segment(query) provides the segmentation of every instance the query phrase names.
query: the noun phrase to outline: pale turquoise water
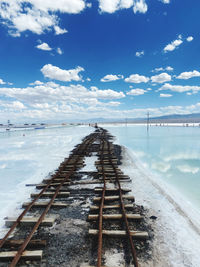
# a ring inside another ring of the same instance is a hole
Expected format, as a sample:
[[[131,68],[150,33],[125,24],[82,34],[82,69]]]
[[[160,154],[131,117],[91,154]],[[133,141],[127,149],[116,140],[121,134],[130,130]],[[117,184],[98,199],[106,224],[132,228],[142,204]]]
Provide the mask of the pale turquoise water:
[[[187,199],[200,209],[200,128],[196,127],[161,127],[151,126],[148,133],[146,126],[138,126],[130,125],[126,126],[105,126],[112,134],[116,136],[119,141],[119,143],[131,149],[145,166],[149,168],[150,171],[158,175],[163,180],[171,185],[181,193]]]

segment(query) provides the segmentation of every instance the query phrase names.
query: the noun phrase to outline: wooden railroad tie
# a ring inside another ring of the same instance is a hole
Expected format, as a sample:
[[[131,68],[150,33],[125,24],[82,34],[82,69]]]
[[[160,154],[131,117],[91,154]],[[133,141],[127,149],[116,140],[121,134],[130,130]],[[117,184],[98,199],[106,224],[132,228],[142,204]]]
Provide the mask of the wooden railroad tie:
[[[54,179],[52,182],[52,184],[58,183],[62,183],[63,181],[66,177],[67,176],[62,176],[64,177],[59,177]],[[64,185],[70,184],[71,180],[72,179],[67,179],[67,181],[62,185]],[[65,184],[65,183],[66,183],[67,184]]]
[[[36,187],[36,189],[41,189],[47,186],[47,184],[37,184]],[[52,183],[48,186],[51,187],[56,187],[60,185],[62,183]],[[67,182],[63,183],[63,186],[67,186],[70,185],[70,182]]]
[[[29,226],[33,225],[38,221],[39,217],[23,217],[20,221],[20,225]],[[41,222],[41,226],[53,226],[54,223],[56,219],[55,216],[53,217],[45,217],[43,221]],[[9,217],[7,219],[6,217],[5,223],[6,227],[11,227],[13,224],[17,219],[18,218]]]
[[[112,167],[111,163],[112,164],[115,166],[118,166],[117,162],[119,161],[117,160],[112,160],[111,162],[107,160],[103,160],[101,163],[101,161],[97,161],[95,162],[95,166],[99,167],[100,165],[101,167],[103,162],[103,165],[107,167],[108,166]]]
[[[113,201],[118,200],[121,198],[118,196],[105,196],[104,200],[107,201]],[[135,200],[134,196],[125,195],[122,196],[123,198],[124,199],[135,201]],[[96,202],[100,202],[102,198],[100,197],[94,197],[93,201]]]
[[[104,166],[101,165],[96,167],[98,168],[97,169],[101,170],[104,169],[105,171],[109,171],[113,172],[114,170],[112,166],[110,167],[111,166],[106,166],[102,165]],[[120,172],[121,172],[121,169],[117,167],[116,166],[116,170]]]
[[[102,155],[105,156],[103,157],[108,156],[109,159],[111,155],[112,156],[113,156],[116,154],[112,151],[104,151],[102,152],[98,155]]]
[[[81,160],[77,162],[76,161],[75,159],[74,161],[67,162],[69,163],[64,162],[60,164],[60,167],[70,166],[74,166],[75,162],[76,164],[76,165],[80,166],[84,164],[84,162],[85,161]]]
[[[32,251],[25,250],[22,254],[21,258],[28,260],[41,260],[42,258],[43,251],[42,250],[38,250]],[[14,258],[17,253],[17,251],[9,251],[7,252],[0,252],[0,260],[2,261],[6,261],[11,259]]]
[[[109,168],[103,167],[105,168],[100,167],[96,168],[98,169],[98,172],[102,172],[103,168],[104,169],[104,173],[114,173],[123,174],[123,172],[121,171],[122,170],[117,168],[115,173],[115,170],[113,168]]]
[[[61,202],[53,202],[52,205],[52,207],[61,208],[68,207],[69,205],[65,203]],[[50,203],[47,201],[43,202],[45,201],[41,202],[35,202],[33,205],[33,207],[45,207]],[[27,202],[23,203],[22,207],[24,208],[30,205],[31,202]]]
[[[99,180],[101,179],[94,179],[92,180],[84,180],[71,182],[71,185],[76,185],[81,184],[79,185],[84,184],[99,184],[103,183],[103,179]],[[122,183],[126,183],[131,181],[130,180],[118,180]],[[112,183],[114,179],[108,179],[105,181],[109,182],[111,181]]]
[[[110,178],[114,177],[114,179],[117,175],[119,179],[120,178],[124,176],[122,172],[116,172],[116,173],[113,171],[108,171],[104,170],[104,173],[101,169],[99,172],[98,170],[98,174],[101,178],[103,175],[104,174],[106,178],[108,178],[112,177]]]
[[[122,207],[118,204],[114,205],[105,205],[104,204],[103,209],[119,209]],[[132,209],[134,206],[134,204],[126,204],[123,206],[127,209]],[[100,207],[96,205],[91,205],[90,208],[92,210],[99,210]]]
[[[65,170],[76,168],[80,168],[84,167],[84,164],[80,164],[70,165],[66,164],[68,165],[64,166],[61,167]]]
[[[68,169],[70,170],[64,170],[60,171],[59,175],[60,174],[65,174],[69,173],[72,169]],[[75,172],[75,171],[76,170],[72,171]]]
[[[110,161],[114,160],[118,160],[112,153],[112,155],[107,153],[105,155],[104,153],[102,160],[107,160],[109,161],[112,160]],[[97,155],[101,157],[102,156],[101,153],[97,153]]]
[[[57,183],[59,183],[60,181],[60,183],[64,181],[62,180],[64,180],[66,176],[62,176],[64,177],[58,177],[51,179],[53,178],[47,179],[43,179],[43,184],[45,184],[49,182],[50,180],[52,184]],[[67,180],[66,184],[67,183],[71,181],[71,179],[67,179]]]
[[[111,177],[109,178],[105,178],[106,183],[107,182],[111,181],[113,183],[117,181],[115,177]],[[122,182],[131,182],[131,180],[127,178],[123,178],[121,179],[120,177],[119,181]],[[99,180],[103,182],[105,180],[101,178]]]
[[[79,162],[74,161],[73,163],[71,162],[70,162],[66,164],[67,163],[62,164],[61,162],[60,166],[65,167],[72,167],[77,166],[81,166],[85,163],[83,161],[79,161]]]
[[[104,169],[104,174],[107,176],[114,176],[115,178],[117,172],[118,177],[129,177],[129,176],[124,174],[124,173],[120,171],[121,172],[117,171],[116,173],[113,169],[111,171]],[[102,173],[102,169],[100,169],[97,171],[98,175],[101,175],[102,177],[103,171]]]
[[[125,175],[122,173],[123,174],[118,174],[118,177],[121,179],[125,178],[129,179],[131,178],[127,175]],[[116,174],[111,172],[107,172],[109,173],[105,173],[107,177],[116,177]],[[102,176],[104,174],[102,172],[98,172],[98,174]]]
[[[112,160],[106,159],[101,160],[103,161],[99,160],[95,161],[95,164],[98,164],[102,162],[105,163],[112,161],[110,162],[116,162],[119,160],[116,158],[114,159],[110,159]]]
[[[41,189],[47,186],[47,184],[46,183],[42,183],[40,184],[26,184],[26,186],[36,186],[37,189]],[[49,186],[57,186],[61,184],[57,182],[56,182],[51,183]],[[70,182],[65,182],[63,185],[65,186],[70,185]],[[63,181],[62,179],[61,183]]]
[[[115,175],[111,176],[106,176],[105,180],[108,180],[113,179],[111,180],[116,179],[116,176]],[[118,178],[121,180],[130,180],[130,178],[128,177],[124,177],[122,176]],[[103,180],[103,177],[99,176],[101,177],[98,178]]]
[[[109,177],[104,180],[107,182],[111,181],[112,183],[117,182],[117,181],[116,177]],[[126,178],[119,178],[119,182],[121,183],[125,182],[129,182],[130,184],[131,180],[132,179]],[[103,182],[103,179],[99,179],[99,180]]]
[[[3,246],[3,248],[15,248],[19,247],[24,243],[24,239],[21,239],[17,240],[6,240]],[[45,247],[47,242],[46,241],[46,240],[35,239],[34,241],[34,239],[30,241],[27,246],[29,248],[38,248]]]
[[[67,162],[69,159],[69,162],[72,161],[76,160],[75,159],[75,158],[80,157],[79,161],[80,159],[81,161],[82,156],[81,158],[80,155],[78,155],[70,153],[69,157],[68,158],[64,158],[64,162]],[[71,158],[70,160],[70,155],[71,156],[74,156],[72,157]]]
[[[103,235],[115,237],[126,237],[127,235],[126,231],[124,230],[102,230]],[[130,231],[131,235],[134,239],[147,239],[148,237],[148,233],[145,231]],[[98,235],[98,230],[96,229],[89,229],[89,235]]]
[[[106,192],[119,192],[119,189],[117,188],[106,188]],[[96,188],[94,189],[95,193],[101,193],[103,190],[103,188]],[[131,192],[131,190],[130,189],[122,188],[121,187],[122,192]]]
[[[58,189],[55,187],[49,187],[51,188],[47,188],[46,191],[47,192],[54,192]],[[62,192],[69,192],[69,191],[68,187],[62,186],[64,187],[61,187],[59,191]]]
[[[70,196],[70,192],[59,192],[56,197],[57,198],[68,197]],[[54,192],[45,192],[39,197],[42,198],[46,198],[46,197],[48,198],[53,196],[54,194]],[[31,198],[34,198],[38,196],[38,194],[36,193],[32,193],[31,196]]]
[[[106,220],[119,220],[123,219],[123,215],[121,214],[103,214],[103,219]],[[144,217],[139,214],[126,214],[127,219],[132,220],[139,220],[144,219],[142,218]],[[92,215],[94,214],[88,216],[88,218],[89,221],[94,221],[98,220],[99,216],[100,215],[96,214]]]

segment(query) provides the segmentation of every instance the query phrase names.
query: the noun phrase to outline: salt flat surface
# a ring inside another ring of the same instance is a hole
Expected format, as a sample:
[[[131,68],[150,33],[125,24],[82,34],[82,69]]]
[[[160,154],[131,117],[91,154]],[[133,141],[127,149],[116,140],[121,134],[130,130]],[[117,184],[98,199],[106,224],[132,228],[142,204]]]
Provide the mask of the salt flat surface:
[[[83,172],[93,172],[97,171],[96,167],[95,166],[95,161],[99,160],[98,159],[98,158],[95,154],[97,153],[93,153],[90,157],[85,157],[84,164],[86,165],[80,170]]]
[[[3,217],[10,215],[14,216],[20,212],[21,204],[29,198],[30,192],[34,192],[34,187],[27,187],[24,185],[31,183],[40,183],[49,173],[54,171],[74,147],[76,145],[81,142],[82,137],[83,138],[94,130],[93,128],[76,126],[78,127],[65,127],[37,130],[31,130],[12,132],[8,132],[0,133],[0,180],[1,184],[0,191],[0,236],[5,232]]]

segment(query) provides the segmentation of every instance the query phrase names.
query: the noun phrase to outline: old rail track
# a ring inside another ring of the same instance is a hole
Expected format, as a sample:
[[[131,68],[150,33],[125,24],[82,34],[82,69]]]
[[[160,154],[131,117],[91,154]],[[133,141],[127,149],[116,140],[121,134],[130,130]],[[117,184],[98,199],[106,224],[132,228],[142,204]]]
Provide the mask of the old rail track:
[[[102,129],[100,140],[99,160],[96,163],[97,169],[100,177],[102,177],[103,183],[103,187],[99,188],[96,188],[96,191],[100,193],[101,196],[94,199],[94,201],[99,201],[100,202],[99,206],[93,207],[93,209],[99,210],[98,214],[93,215],[89,215],[88,220],[98,220],[98,229],[90,229],[88,234],[94,235],[98,235],[98,246],[97,263],[97,267],[102,267],[102,252],[103,236],[125,236],[125,237],[129,243],[130,251],[132,255],[133,263],[135,267],[139,266],[137,258],[136,251],[133,240],[133,238],[145,239],[148,238],[148,233],[143,231],[131,231],[128,219],[129,220],[141,220],[142,216],[139,214],[127,214],[126,209],[131,207],[130,203],[125,205],[126,199],[133,200],[134,202],[134,197],[123,195],[124,191],[126,193],[131,190],[123,189],[120,181],[126,181],[126,179],[123,180],[123,175],[117,164],[118,160],[115,155],[112,143],[108,141],[109,137],[108,133]],[[103,229],[103,220],[121,220],[124,228],[120,231]],[[119,203],[112,205],[114,204],[105,205],[106,200],[107,201],[111,202],[116,201]],[[118,213],[110,214],[111,210],[115,211],[117,209]],[[109,215],[105,212],[109,210]]]
[[[53,225],[54,219],[46,216],[49,211],[52,207],[67,207],[66,203],[58,201],[58,197],[69,197],[70,193],[68,187],[74,184],[79,184],[88,185],[99,184],[99,186],[94,188],[94,193],[99,195],[93,198],[95,204],[90,207],[90,212],[88,219],[94,227],[89,229],[89,235],[95,239],[97,244],[97,258],[92,261],[98,267],[104,266],[104,251],[105,253],[104,243],[105,237],[115,237],[127,239],[130,254],[132,255],[132,263],[135,267],[139,266],[133,239],[144,240],[148,238],[148,233],[144,231],[138,231],[131,226],[129,222],[142,220],[143,215],[130,213],[134,206],[134,197],[126,194],[131,190],[120,185],[130,181],[129,177],[125,176],[119,168],[118,163],[119,160],[115,154],[114,147],[111,141],[108,141],[111,137],[105,129],[98,128],[95,132],[86,137],[81,144],[76,147],[71,153],[68,158],[63,161],[56,172],[50,178],[45,180],[42,184],[36,185],[36,189],[41,190],[37,193],[31,195],[32,201],[23,205],[24,209],[18,218],[14,220],[8,218],[6,223],[10,228],[4,238],[0,240],[0,262],[4,260],[10,260],[8,267],[15,267],[21,258],[32,260],[39,260],[43,257],[41,247],[46,245],[46,240],[33,240],[34,234],[41,225]],[[91,145],[96,146],[98,153],[98,159],[95,163],[97,170],[96,178],[87,180],[79,181],[74,181],[74,174],[84,166],[84,158],[90,151]],[[23,224],[32,224],[31,228],[23,240],[16,240],[10,237],[19,227],[23,227]],[[32,207],[37,208],[41,211],[39,216],[30,217]],[[112,221],[119,222],[120,229],[112,228]],[[29,248],[40,248],[36,250],[26,250]],[[106,229],[107,223],[109,221],[109,229]],[[93,266],[88,263],[82,266]],[[43,198],[48,198],[44,202]],[[29,217],[25,217],[28,213]]]

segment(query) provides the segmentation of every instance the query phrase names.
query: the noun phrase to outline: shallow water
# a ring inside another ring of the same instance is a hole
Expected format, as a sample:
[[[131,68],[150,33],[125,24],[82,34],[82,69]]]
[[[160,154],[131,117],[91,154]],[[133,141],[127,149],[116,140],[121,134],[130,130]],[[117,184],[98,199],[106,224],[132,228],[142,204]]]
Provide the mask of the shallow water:
[[[103,127],[108,129],[116,138],[115,142],[125,146],[124,158],[122,167],[123,171],[131,177],[132,181],[131,189],[136,199],[136,203],[143,205],[149,211],[149,218],[152,214],[158,218],[151,224],[154,230],[153,249],[153,261],[143,266],[154,267],[199,267],[200,229],[200,198],[199,194],[200,184],[200,154],[199,149],[200,143],[199,139],[200,133],[200,128],[178,127],[159,127],[151,126],[148,133],[145,126],[128,125],[127,127],[123,125],[103,125]]]
[[[200,210],[200,196],[199,192],[200,188],[200,127],[161,127],[151,126],[148,132],[146,126],[130,125],[113,126],[109,125],[110,126],[105,126],[113,135],[117,137],[119,143],[131,149],[143,165],[162,180],[169,184],[180,193],[197,208]]]

